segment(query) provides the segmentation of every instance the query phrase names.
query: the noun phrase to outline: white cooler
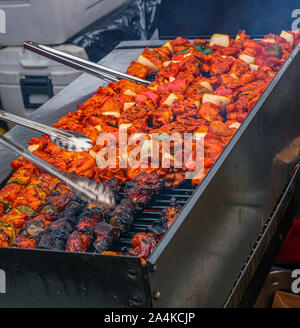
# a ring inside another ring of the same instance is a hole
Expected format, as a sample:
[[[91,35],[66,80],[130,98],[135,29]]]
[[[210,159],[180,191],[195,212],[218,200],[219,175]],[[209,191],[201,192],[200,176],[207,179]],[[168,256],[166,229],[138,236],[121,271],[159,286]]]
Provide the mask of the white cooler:
[[[30,115],[32,111],[40,106],[57,93],[81,74],[81,72],[26,50],[22,47],[7,47],[0,50],[0,97],[3,110],[13,113],[17,115],[26,116]],[[84,49],[74,45],[60,45],[55,48],[85,59],[88,59]]]
[[[6,33],[0,33],[0,45],[4,46],[23,45],[23,42],[29,40],[50,45],[64,43],[68,39],[97,20],[103,18],[118,9],[132,1],[133,0],[0,0],[0,10],[5,16],[5,25]]]

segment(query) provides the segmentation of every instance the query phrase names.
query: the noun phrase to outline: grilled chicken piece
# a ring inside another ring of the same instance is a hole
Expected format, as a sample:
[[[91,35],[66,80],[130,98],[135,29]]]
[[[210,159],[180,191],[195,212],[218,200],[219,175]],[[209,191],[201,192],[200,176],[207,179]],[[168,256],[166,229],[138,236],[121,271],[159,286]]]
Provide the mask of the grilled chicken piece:
[[[147,75],[150,75],[151,73],[151,71],[149,67],[140,63],[133,61],[132,61],[126,73],[140,78],[145,79]]]
[[[96,238],[93,244],[94,248],[97,253],[102,253],[111,247],[115,241],[119,238],[120,232],[120,230],[110,224],[104,222],[100,222],[94,227],[94,231]]]
[[[23,189],[24,188],[20,185],[16,183],[12,183],[4,186],[0,191],[0,202],[4,205],[11,205],[15,200],[21,192]]]

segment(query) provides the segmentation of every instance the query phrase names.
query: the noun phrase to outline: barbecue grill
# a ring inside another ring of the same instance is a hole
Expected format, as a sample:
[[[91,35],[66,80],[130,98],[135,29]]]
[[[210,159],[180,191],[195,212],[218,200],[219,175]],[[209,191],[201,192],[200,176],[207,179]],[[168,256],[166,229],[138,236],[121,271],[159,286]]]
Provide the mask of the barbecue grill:
[[[158,216],[159,210],[169,205],[171,197],[175,197],[184,209],[149,258],[147,264],[142,264],[139,258],[126,256],[115,256],[33,249],[0,248],[0,269],[6,272],[6,293],[0,293],[0,307],[30,307],[51,306],[74,307],[82,306],[91,307],[210,307],[237,306],[259,262],[282,218],[293,193],[298,174],[295,166],[299,159],[297,154],[287,163],[278,155],[299,136],[300,116],[296,114],[300,107],[300,96],[298,89],[300,57],[298,45],[280,70],[208,173],[203,182],[196,188],[187,182],[179,187],[162,191],[134,221],[130,232],[120,238],[117,248],[128,245],[133,234],[146,230]],[[52,124],[90,96],[95,89],[106,82],[84,74],[36,111],[32,118],[46,124]],[[122,71],[135,59],[145,46],[161,46],[163,41],[132,41],[122,43],[100,62],[104,65]],[[4,184],[10,174],[10,163],[16,156],[5,149],[0,148],[0,175]],[[24,147],[30,138],[37,135],[18,126],[7,134]]]

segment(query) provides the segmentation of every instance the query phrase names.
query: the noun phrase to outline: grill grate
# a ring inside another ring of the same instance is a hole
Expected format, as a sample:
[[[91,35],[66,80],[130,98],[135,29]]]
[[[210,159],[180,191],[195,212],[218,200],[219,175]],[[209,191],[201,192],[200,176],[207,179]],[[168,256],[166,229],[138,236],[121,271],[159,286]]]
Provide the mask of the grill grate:
[[[183,207],[194,191],[196,187],[192,185],[190,181],[187,181],[178,187],[172,189],[168,188],[164,188],[144,209],[141,213],[138,214],[134,220],[130,230],[121,236],[113,249],[117,251],[125,247],[131,247],[131,240],[133,236],[137,233],[142,232],[146,232],[149,227],[156,221],[160,219],[160,214],[163,209],[170,206],[171,200],[175,198],[178,203]]]

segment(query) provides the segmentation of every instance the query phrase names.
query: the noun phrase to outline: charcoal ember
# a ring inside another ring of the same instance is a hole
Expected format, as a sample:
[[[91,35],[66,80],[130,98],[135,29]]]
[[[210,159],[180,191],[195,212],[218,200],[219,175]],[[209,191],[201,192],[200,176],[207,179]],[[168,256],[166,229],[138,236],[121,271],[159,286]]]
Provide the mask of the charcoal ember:
[[[94,248],[97,253],[101,253],[105,251],[111,247],[115,241],[119,238],[120,232],[120,230],[113,226],[105,222],[101,222],[97,224],[96,224],[94,228],[94,231],[96,238],[93,244]]]
[[[46,228],[43,220],[32,220],[25,222],[24,226],[20,229],[19,234],[25,237],[31,238],[35,237],[40,234],[38,233],[44,232]]]
[[[144,207],[151,199],[155,195],[161,191],[164,186],[164,181],[154,172],[150,174],[146,173],[147,172],[142,172],[134,178],[133,183],[126,183],[125,190],[126,196],[131,198],[134,202]]]
[[[119,229],[121,232],[125,232],[129,230],[133,221],[137,208],[134,202],[130,198],[126,198],[121,201],[119,205],[115,206],[113,210],[107,214],[107,222]]]

